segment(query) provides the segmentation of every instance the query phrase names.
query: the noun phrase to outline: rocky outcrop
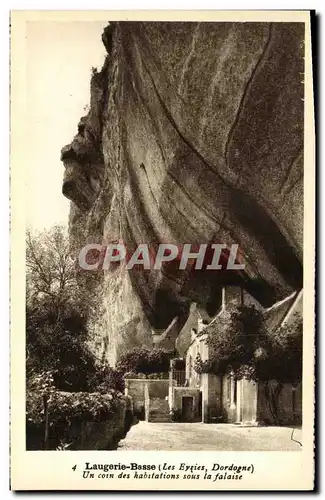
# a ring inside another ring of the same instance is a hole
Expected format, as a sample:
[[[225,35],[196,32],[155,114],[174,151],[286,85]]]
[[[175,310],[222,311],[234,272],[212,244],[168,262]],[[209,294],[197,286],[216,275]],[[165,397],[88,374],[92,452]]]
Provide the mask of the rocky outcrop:
[[[304,25],[299,23],[151,23],[122,22],[110,24],[105,30],[102,39],[108,53],[103,69],[92,76],[90,111],[79,123],[78,133],[70,145],[63,148],[62,157],[65,167],[63,193],[71,200],[70,231],[73,249],[77,251],[87,242],[108,243],[121,240],[130,250],[140,243],[149,243],[153,249],[160,243],[238,243],[245,266],[244,272],[202,272],[189,268],[180,272],[173,262],[161,271],[127,270],[122,266],[96,275],[97,303],[91,326],[97,350],[113,364],[121,351],[131,345],[152,343],[152,333],[164,331],[176,316],[180,330],[187,319],[190,305],[193,301],[212,318],[220,303],[222,286],[226,283],[240,284],[266,308],[302,286],[303,206],[303,121]]]

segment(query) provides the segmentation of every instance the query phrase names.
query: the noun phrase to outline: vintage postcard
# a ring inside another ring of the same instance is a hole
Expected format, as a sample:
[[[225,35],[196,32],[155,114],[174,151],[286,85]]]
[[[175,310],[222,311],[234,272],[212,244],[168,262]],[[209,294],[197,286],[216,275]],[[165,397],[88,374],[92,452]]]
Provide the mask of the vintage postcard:
[[[12,231],[11,274],[11,485],[13,490],[310,490],[314,489],[314,354],[315,142],[310,11],[136,11],[12,11],[11,18],[11,208]]]

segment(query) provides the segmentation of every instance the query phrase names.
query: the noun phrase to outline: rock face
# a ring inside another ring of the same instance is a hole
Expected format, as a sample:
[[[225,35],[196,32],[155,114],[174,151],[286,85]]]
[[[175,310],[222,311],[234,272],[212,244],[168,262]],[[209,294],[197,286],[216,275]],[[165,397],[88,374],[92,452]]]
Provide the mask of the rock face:
[[[71,200],[70,231],[72,247],[77,253],[87,242],[108,243],[122,241],[131,250],[141,243],[148,243],[154,249],[161,241],[181,245],[188,243],[238,243],[245,271],[195,271],[193,267],[180,272],[173,262],[162,271],[128,270],[122,265],[111,271],[97,273],[89,288],[89,294],[97,297],[91,322],[95,350],[113,365],[122,350],[138,344],[151,344],[153,334],[165,330],[176,317],[179,330],[187,320],[190,304],[194,301],[212,318],[220,303],[221,286],[226,283],[239,283],[266,308],[302,286],[303,218],[303,121],[304,25],[298,23],[148,23],[123,22],[110,24],[105,30],[102,39],[108,53],[103,68],[92,75],[90,111],[79,123],[78,133],[70,145],[63,148],[62,157],[65,167],[63,194]]]

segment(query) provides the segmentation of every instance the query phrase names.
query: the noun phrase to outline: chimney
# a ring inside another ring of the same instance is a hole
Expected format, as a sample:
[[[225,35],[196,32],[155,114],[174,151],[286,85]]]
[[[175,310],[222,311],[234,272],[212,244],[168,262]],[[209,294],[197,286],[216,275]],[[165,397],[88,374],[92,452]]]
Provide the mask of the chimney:
[[[222,309],[225,310],[230,307],[232,306],[237,307],[242,306],[244,303],[244,294],[243,289],[239,286],[225,286],[222,291]]]

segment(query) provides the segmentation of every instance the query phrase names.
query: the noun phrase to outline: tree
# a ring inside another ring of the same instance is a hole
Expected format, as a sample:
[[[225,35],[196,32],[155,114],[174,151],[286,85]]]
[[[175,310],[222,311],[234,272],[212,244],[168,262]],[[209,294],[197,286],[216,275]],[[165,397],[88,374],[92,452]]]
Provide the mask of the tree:
[[[28,230],[26,236],[26,340],[27,358],[26,363],[27,375],[46,370],[52,371],[58,386],[67,390],[71,389],[82,390],[86,388],[87,371],[92,363],[92,358],[85,345],[86,331],[86,321],[77,287],[75,267],[69,251],[69,242],[65,229],[60,226],[56,226],[50,230],[35,234]]]
[[[266,329],[263,317],[259,311],[254,307],[241,306],[243,307],[232,307],[219,316],[212,324],[207,327],[206,331],[208,335],[206,341],[209,347],[209,359],[201,364],[198,359],[197,369],[206,372],[220,374],[233,373],[238,379],[242,375],[244,366],[247,373],[251,371],[254,363],[254,351],[259,345],[260,339],[265,337],[266,333]]]
[[[98,386],[107,387],[110,383],[112,388],[123,389],[120,379],[111,368],[103,366],[95,357],[88,347],[87,342],[88,335],[87,328],[87,291],[78,286],[77,271],[73,260],[70,254],[68,237],[64,227],[56,226],[50,230],[42,233],[34,234],[29,230],[26,236],[26,264],[27,268],[26,299],[26,362],[27,378],[44,371],[52,372],[55,384],[58,389],[69,391],[89,391],[98,390]]]
[[[61,308],[65,308],[67,304],[75,300],[76,284],[76,275],[75,266],[69,250],[69,241],[64,227],[60,226],[54,226],[51,230],[35,234],[28,228],[26,235],[26,292],[27,306],[32,307],[41,302],[51,302],[52,310],[59,314]]]

